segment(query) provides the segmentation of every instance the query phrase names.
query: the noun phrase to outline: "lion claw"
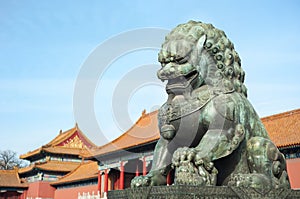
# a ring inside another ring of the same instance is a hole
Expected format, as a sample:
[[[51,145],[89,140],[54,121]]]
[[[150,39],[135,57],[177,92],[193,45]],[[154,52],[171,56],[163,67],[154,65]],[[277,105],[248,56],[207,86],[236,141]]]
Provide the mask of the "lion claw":
[[[138,176],[134,178],[133,179],[131,182],[131,188],[142,187],[149,186],[151,182],[151,178],[147,176]]]

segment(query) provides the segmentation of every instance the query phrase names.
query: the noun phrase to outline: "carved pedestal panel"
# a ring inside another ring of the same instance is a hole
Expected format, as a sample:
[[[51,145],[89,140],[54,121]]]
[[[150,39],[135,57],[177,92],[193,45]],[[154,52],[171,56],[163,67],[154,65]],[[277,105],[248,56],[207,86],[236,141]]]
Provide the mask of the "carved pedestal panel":
[[[189,186],[174,185],[170,186],[164,186],[144,187],[138,188],[113,191],[108,192],[108,198],[111,199],[175,199],[293,199],[300,198],[300,191],[289,189],[276,189],[268,190],[249,188],[234,187],[230,187],[220,186],[221,187],[213,186],[202,187],[194,186]]]

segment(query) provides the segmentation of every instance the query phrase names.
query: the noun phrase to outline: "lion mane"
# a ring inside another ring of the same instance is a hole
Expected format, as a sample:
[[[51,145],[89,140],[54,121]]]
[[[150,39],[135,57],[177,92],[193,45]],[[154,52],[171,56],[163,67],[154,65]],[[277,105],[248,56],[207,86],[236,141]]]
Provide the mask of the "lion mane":
[[[199,39],[205,34],[206,38],[204,45],[204,48],[211,57],[213,57],[214,65],[209,68],[208,74],[204,74],[205,78],[205,83],[212,86],[217,87],[224,88],[223,92],[234,91],[241,93],[247,98],[247,89],[244,83],[245,73],[241,66],[241,60],[237,52],[235,51],[233,43],[228,39],[224,31],[220,30],[216,28],[211,24],[206,24],[201,22],[191,21],[187,22],[189,23],[181,24],[176,27],[166,36],[165,41],[162,45],[162,50],[171,41],[181,39],[187,40],[196,44]],[[160,62],[165,62],[161,51],[158,58]]]

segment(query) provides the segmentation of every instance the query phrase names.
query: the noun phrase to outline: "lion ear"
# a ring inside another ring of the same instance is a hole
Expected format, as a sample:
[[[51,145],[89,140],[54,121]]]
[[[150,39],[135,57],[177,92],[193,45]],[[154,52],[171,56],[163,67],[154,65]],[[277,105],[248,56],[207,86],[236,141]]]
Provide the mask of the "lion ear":
[[[206,41],[206,35],[205,34],[199,38],[197,42],[197,48],[200,52],[204,46],[204,45]]]

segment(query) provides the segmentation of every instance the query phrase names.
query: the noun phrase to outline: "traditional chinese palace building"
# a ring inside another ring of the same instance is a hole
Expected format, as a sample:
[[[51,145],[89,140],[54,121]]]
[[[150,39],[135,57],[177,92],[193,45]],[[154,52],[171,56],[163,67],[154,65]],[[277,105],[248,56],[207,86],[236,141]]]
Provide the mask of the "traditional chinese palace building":
[[[130,187],[130,182],[133,177],[139,175],[146,175],[152,166],[153,152],[156,143],[159,138],[159,134],[157,120],[157,111],[146,113],[144,111],[141,116],[130,129],[114,140],[102,146],[95,146],[83,133],[76,124],[74,128],[64,132],[61,131],[53,140],[37,149],[29,152],[20,156],[20,158],[30,161],[30,165],[24,168],[5,171],[0,171],[0,199],[8,198],[29,199],[33,198],[46,199],[70,199],[85,198],[81,195],[96,195],[103,198],[109,190],[113,190],[122,189]],[[272,141],[276,144],[280,151],[284,153],[287,159],[287,169],[289,174],[291,185],[293,189],[300,189],[300,183],[300,109],[282,113],[262,118],[264,124]],[[168,183],[172,184],[172,172],[168,176]]]

